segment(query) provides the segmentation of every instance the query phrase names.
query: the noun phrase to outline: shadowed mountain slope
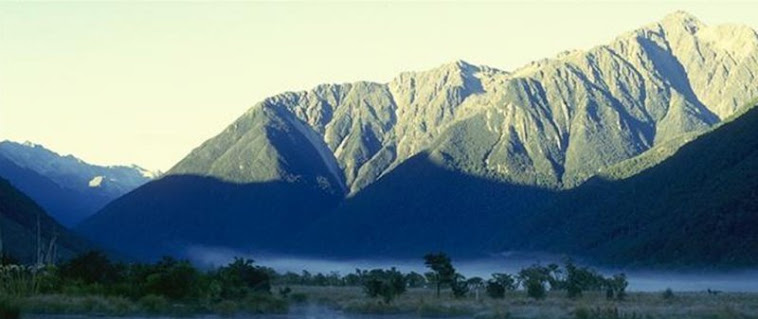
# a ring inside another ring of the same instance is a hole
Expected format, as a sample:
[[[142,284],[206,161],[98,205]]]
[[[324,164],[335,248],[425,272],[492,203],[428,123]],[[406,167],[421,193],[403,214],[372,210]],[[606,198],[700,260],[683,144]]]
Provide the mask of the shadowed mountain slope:
[[[49,216],[31,199],[16,189],[7,181],[0,178],[0,237],[4,254],[14,257],[23,262],[33,262],[37,260],[37,222],[39,218],[41,240],[39,244],[43,247],[44,251],[49,251],[51,241],[54,239],[56,254],[58,258],[65,259],[94,248],[91,244],[72,233]]]

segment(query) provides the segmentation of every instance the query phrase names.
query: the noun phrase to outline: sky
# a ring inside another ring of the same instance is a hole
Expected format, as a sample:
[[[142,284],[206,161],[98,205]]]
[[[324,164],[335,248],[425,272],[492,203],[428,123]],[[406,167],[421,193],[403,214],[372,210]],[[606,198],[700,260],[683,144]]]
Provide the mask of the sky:
[[[697,2],[652,1],[618,2],[559,1],[555,2],[284,2],[0,2],[0,140],[34,141],[62,154],[72,154],[88,162],[102,165],[136,164],[149,169],[165,171],[208,138],[213,137],[254,104],[269,96],[286,91],[303,91],[322,83],[340,83],[364,80],[387,83],[400,72],[429,69],[458,59],[511,71],[532,61],[573,49],[583,50],[608,42],[620,34],[655,21],[676,10],[689,11],[707,24],[742,23],[758,29],[758,2],[701,1]]]

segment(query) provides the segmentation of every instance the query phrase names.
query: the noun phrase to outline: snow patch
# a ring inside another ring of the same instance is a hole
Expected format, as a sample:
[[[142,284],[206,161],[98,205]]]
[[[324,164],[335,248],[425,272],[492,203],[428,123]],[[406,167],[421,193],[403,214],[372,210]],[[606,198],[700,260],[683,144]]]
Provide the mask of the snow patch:
[[[100,187],[104,178],[104,176],[97,176],[95,177],[89,181],[88,186],[92,188],[99,187]]]

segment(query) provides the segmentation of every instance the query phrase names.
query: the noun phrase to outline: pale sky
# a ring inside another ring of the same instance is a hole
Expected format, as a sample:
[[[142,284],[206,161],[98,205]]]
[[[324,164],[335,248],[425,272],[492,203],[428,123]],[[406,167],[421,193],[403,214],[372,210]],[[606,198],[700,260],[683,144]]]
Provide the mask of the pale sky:
[[[387,82],[402,71],[424,70],[458,59],[509,70],[568,49],[585,49],[608,42],[618,35],[659,19],[680,8],[697,16],[707,24],[742,23],[758,29],[758,1],[725,3],[721,1],[681,2],[542,2],[522,3],[412,2],[392,3],[180,3],[176,2],[106,3],[18,3],[0,2],[0,139],[37,142],[60,153],[71,154],[95,164],[137,164],[150,169],[167,170],[200,143],[218,133],[251,106],[265,97],[286,91],[307,90],[321,83],[340,83],[361,80]]]

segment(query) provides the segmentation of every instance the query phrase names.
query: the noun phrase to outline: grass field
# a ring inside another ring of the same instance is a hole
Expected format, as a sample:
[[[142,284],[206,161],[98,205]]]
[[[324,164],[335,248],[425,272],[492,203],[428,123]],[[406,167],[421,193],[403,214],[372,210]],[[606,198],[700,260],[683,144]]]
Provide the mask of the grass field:
[[[310,302],[327,305],[347,312],[366,313],[415,313],[422,317],[460,316],[482,318],[595,318],[600,319],[629,318],[714,318],[758,318],[758,293],[724,293],[713,295],[703,292],[674,292],[673,297],[664,298],[662,292],[658,293],[648,292],[630,293],[624,301],[607,301],[603,293],[595,292],[585,293],[582,297],[574,300],[567,298],[564,292],[550,292],[545,300],[535,300],[528,298],[523,291],[510,292],[502,299],[490,299],[481,291],[478,300],[473,293],[464,298],[456,299],[451,297],[449,291],[444,291],[441,297],[437,298],[434,290],[421,288],[411,289],[387,306],[378,299],[370,299],[364,296],[360,287],[303,287],[292,287],[294,294],[304,294]]]
[[[453,317],[485,319],[490,318],[525,318],[628,319],[656,318],[677,319],[758,319],[758,293],[722,293],[714,295],[703,292],[673,292],[673,296],[665,297],[663,292],[631,292],[624,301],[608,301],[601,292],[585,292],[582,297],[575,299],[567,298],[564,291],[550,292],[544,300],[529,299],[523,291],[508,292],[504,299],[494,299],[487,297],[482,290],[477,298],[474,292],[463,298],[453,298],[449,291],[443,291],[439,299],[433,289],[413,288],[386,305],[379,299],[367,298],[360,287],[289,286],[293,290],[287,298],[277,298],[276,309],[262,309],[273,306],[270,299],[263,302],[253,299],[209,305],[169,303],[160,298],[145,298],[135,301],[119,297],[52,295],[38,295],[14,300],[23,318],[25,314],[111,316],[121,317],[152,316],[190,317],[198,315],[217,315],[223,317],[262,313],[286,313],[287,309],[312,305],[341,311],[347,319],[353,314],[405,314],[415,317]],[[13,318],[0,309],[1,318]],[[4,307],[0,301],[0,308]]]

